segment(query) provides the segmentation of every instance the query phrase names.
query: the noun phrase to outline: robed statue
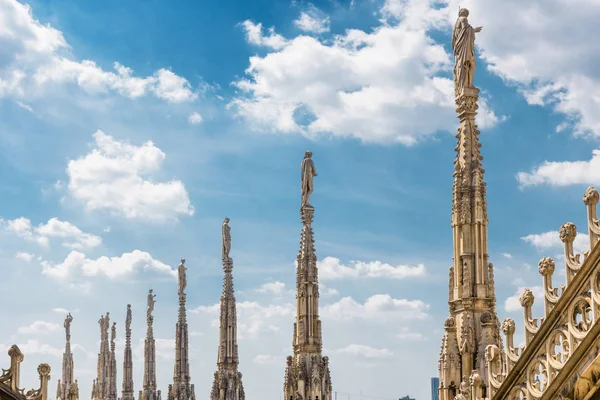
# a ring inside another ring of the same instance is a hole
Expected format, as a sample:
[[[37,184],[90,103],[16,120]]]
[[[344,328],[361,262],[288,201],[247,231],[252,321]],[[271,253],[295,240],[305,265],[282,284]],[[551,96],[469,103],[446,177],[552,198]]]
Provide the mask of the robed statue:
[[[306,151],[304,158],[301,165],[302,171],[301,178],[302,184],[301,188],[302,200],[301,205],[305,206],[309,205],[308,201],[313,191],[313,178],[317,175],[313,160],[312,159],[312,151]]]
[[[180,264],[178,268],[178,285],[179,283],[178,293],[180,296],[184,294],[184,291],[187,285],[186,274],[186,269],[187,269],[184,265],[185,261],[186,260],[182,258]]]
[[[71,323],[73,319],[70,313],[69,313],[66,318],[64,322],[64,326],[66,333],[66,341],[70,341],[71,334],[70,329]]]
[[[230,220],[227,216],[222,225],[222,260],[225,262],[230,260],[229,254],[231,247],[231,229],[228,224]]]
[[[468,21],[469,10],[465,8],[460,8],[458,18],[453,29],[452,38],[452,46],[455,58],[454,79],[455,94],[457,97],[460,89],[473,87],[473,80],[476,67],[476,60],[474,48],[475,34],[481,31],[482,27],[473,28]]]
[[[153,293],[153,289],[149,289],[147,301],[147,317],[151,319],[151,315],[154,309],[155,299],[156,295],[154,294]]]

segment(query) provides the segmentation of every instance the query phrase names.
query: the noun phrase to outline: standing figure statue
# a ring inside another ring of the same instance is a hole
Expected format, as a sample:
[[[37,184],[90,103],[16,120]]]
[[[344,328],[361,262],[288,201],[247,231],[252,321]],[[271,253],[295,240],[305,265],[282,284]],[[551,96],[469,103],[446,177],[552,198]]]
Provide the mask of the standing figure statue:
[[[154,294],[153,293],[153,289],[149,289],[147,303],[147,317],[151,319],[151,315],[154,309],[155,299],[156,295]]]
[[[227,216],[222,225],[222,258],[223,262],[231,261],[229,254],[231,247],[231,232],[230,234],[231,229],[228,224],[230,220]]]
[[[302,196],[302,200],[301,205],[305,206],[309,205],[308,201],[313,191],[313,178],[317,175],[313,160],[312,159],[312,151],[306,151],[304,158],[301,165],[302,169],[301,179],[302,183],[301,192]]]
[[[70,326],[73,319],[70,313],[69,313],[66,318],[64,322],[64,327],[66,331],[66,341],[70,341],[71,334],[70,330]]]
[[[186,274],[186,269],[187,269],[184,265],[185,261],[186,260],[182,258],[180,264],[178,268],[178,282],[179,284],[178,293],[180,296],[184,295],[184,291],[187,285]]]
[[[474,48],[475,34],[481,31],[482,27],[473,28],[469,23],[467,18],[469,14],[468,8],[460,8],[458,18],[453,29],[452,38],[452,46],[455,58],[454,79],[455,94],[457,97],[460,89],[473,87],[473,80],[476,67],[476,60]]]

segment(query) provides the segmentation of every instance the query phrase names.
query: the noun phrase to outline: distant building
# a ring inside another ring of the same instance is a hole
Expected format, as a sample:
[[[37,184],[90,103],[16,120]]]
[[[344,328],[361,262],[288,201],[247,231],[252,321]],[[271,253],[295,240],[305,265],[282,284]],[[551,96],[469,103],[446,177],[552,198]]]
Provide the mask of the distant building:
[[[438,392],[439,386],[439,377],[432,377],[431,380],[431,400],[439,400],[439,396]]]
[[[415,399],[407,395],[407,396],[400,398],[398,399],[401,400],[415,400]]]

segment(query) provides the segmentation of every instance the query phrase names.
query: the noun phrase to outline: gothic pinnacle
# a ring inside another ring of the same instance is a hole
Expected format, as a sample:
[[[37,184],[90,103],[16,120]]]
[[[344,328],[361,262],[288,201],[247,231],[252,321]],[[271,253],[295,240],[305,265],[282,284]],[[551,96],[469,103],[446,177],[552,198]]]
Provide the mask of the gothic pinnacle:
[[[297,259],[296,278],[296,320],[293,331],[293,356],[288,356],[284,384],[284,399],[289,400],[315,399],[332,400],[332,387],[328,361],[328,357],[321,357],[322,346],[321,323],[318,315],[319,305],[318,271],[317,271],[312,224],[315,209],[308,202],[313,192],[313,178],[317,175],[311,152],[306,151],[301,167],[301,217],[303,225],[301,236],[300,248]]]
[[[212,389],[210,395],[210,400],[224,400],[228,399],[239,400],[245,400],[245,395],[242,382],[242,376],[238,369],[237,323],[235,297],[234,295],[232,271],[233,267],[233,261],[229,254],[231,247],[231,228],[228,226],[230,219],[225,217],[222,227],[222,259],[224,272],[223,287],[220,306],[220,318],[219,341],[217,365],[217,370],[214,375],[214,379]]]
[[[185,289],[187,285],[185,259],[182,258],[178,270],[178,290],[179,304],[178,319],[176,325],[175,362],[174,367],[173,384],[169,386],[168,400],[195,400],[194,385],[190,383],[190,373],[188,356],[189,352],[188,327],[186,317],[186,298]]]
[[[152,313],[154,310],[156,294],[153,293],[153,289],[149,289],[147,299],[147,315],[146,313],[147,329],[144,347],[144,364],[143,387],[139,395],[139,400],[156,400],[160,399],[160,391],[157,390],[156,377],[156,361],[155,340],[153,334],[153,317]]]
[[[133,368],[132,352],[131,345],[131,326],[132,318],[131,305],[127,304],[127,309],[125,329],[126,331],[126,340],[124,353],[123,370],[123,374],[122,395],[121,400],[134,400]]]
[[[479,131],[475,122],[479,90],[473,84],[476,61],[474,43],[476,34],[483,29],[471,27],[468,20],[469,10],[461,8],[452,33],[452,46],[455,58],[454,79],[456,109],[460,123],[457,135],[456,157],[454,163],[451,224],[453,233],[453,264],[450,269],[449,290],[450,317],[446,320],[439,365],[440,381],[439,400],[451,400],[458,393],[468,396],[470,378],[473,373],[483,379],[470,381],[482,382],[476,391],[487,386],[487,372],[483,353],[487,345],[499,343],[499,326],[495,310],[495,298],[492,267],[488,260],[488,223],[486,193],[479,138]]]
[[[77,387],[77,381],[74,381],[74,366],[73,355],[71,351],[71,332],[70,327],[73,319],[70,312],[65,319],[64,324],[66,339],[65,350],[63,355],[62,372],[62,379],[58,380],[56,400],[79,400],[79,393]]]

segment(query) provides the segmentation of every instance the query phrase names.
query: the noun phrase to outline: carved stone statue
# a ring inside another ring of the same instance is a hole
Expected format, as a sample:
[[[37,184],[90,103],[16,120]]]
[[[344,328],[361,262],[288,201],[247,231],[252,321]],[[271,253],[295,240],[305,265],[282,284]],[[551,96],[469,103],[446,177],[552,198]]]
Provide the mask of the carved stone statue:
[[[481,31],[482,27],[473,28],[468,21],[468,17],[469,13],[468,9],[462,8],[459,11],[459,16],[453,29],[452,38],[452,46],[455,58],[454,77],[455,91],[455,95],[458,95],[459,89],[473,87],[473,79],[476,67],[476,60],[474,48],[475,34]]]
[[[131,326],[132,318],[131,305],[129,304],[127,305],[126,324],[126,329],[129,330]]]
[[[156,295],[154,294],[153,293],[153,289],[149,289],[147,303],[147,317],[151,319],[151,315],[154,309],[155,299]]]
[[[66,318],[64,322],[64,327],[66,331],[66,340],[69,341],[70,341],[71,334],[70,333],[70,326],[73,318],[72,317],[70,313],[69,313]]]
[[[115,342],[114,341],[116,337],[116,322],[113,322],[113,324],[111,330],[111,342]]]
[[[178,293],[180,296],[184,294],[184,291],[187,285],[186,275],[186,271],[187,269],[184,264],[186,260],[182,258],[180,264],[178,268],[178,280],[179,286]]]
[[[222,225],[222,258],[223,262],[231,260],[229,254],[231,247],[231,232],[230,234],[231,229],[228,224],[230,220],[227,216]]]
[[[301,177],[302,183],[302,200],[301,205],[304,206],[309,205],[308,201],[313,191],[313,178],[317,175],[313,160],[312,159],[312,152],[306,150],[304,158],[301,165],[302,169],[302,173]]]

